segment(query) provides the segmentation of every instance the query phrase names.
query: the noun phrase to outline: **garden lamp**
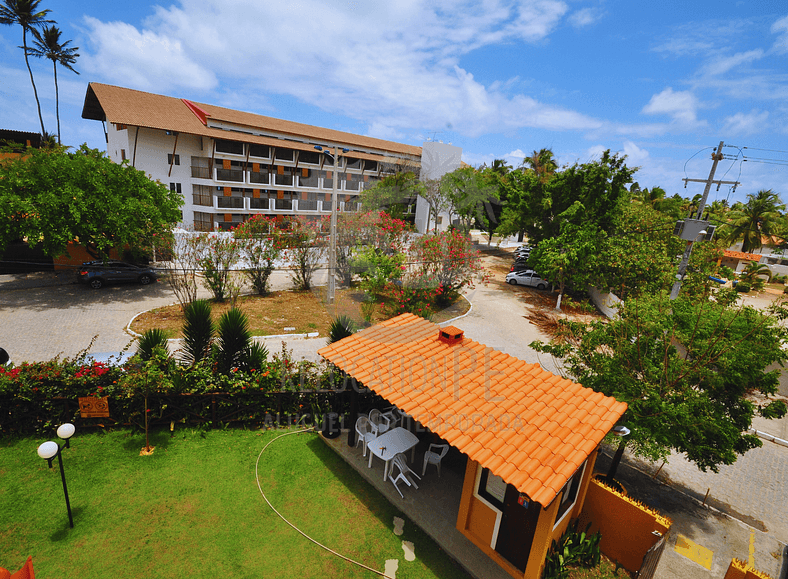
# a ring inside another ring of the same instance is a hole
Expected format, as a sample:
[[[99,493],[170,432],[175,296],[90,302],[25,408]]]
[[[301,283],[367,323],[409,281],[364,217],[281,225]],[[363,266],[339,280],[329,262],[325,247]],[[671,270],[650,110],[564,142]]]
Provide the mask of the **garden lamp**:
[[[624,426],[619,425],[612,428],[612,433],[621,439],[619,446],[613,458],[609,471],[605,478],[608,481],[612,481],[614,478],[626,445],[625,437],[630,434],[631,430]]]
[[[62,451],[65,448],[70,448],[70,439],[75,432],[74,424],[66,423],[58,427],[57,432],[58,437],[66,441],[61,447],[57,442],[49,441],[43,443],[38,447],[37,452],[40,457],[48,461],[49,468],[52,468],[52,461],[57,456],[59,464],[70,526],[73,529],[73,519],[68,494],[63,464]]]

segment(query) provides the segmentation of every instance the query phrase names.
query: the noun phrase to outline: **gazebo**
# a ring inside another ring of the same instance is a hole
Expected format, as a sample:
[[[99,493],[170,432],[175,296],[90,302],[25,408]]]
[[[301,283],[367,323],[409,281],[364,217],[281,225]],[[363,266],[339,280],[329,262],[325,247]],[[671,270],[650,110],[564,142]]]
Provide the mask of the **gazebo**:
[[[444,328],[407,312],[320,349],[318,354],[468,456],[456,528],[514,578],[538,578],[551,541],[562,534],[571,520],[580,513],[600,443],[624,413],[627,405],[509,355],[464,337],[462,330],[452,326]]]

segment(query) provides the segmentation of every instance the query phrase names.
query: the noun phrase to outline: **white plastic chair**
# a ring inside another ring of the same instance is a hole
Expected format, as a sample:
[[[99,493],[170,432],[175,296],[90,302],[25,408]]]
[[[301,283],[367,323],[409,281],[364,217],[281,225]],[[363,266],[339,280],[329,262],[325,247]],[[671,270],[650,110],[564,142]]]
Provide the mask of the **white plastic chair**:
[[[428,464],[435,464],[437,467],[439,477],[440,477],[441,463],[442,458],[446,455],[449,449],[449,444],[430,444],[428,451],[425,452],[423,466],[422,476],[424,476]]]
[[[368,443],[378,437],[378,431],[374,424],[365,416],[360,416],[357,420],[355,427],[356,432],[358,436],[356,443],[356,448],[359,443],[363,443],[363,456],[366,456],[368,445]]]
[[[411,469],[407,464],[407,460],[406,456],[402,453],[397,453],[392,460],[392,464],[397,465],[400,470],[405,476],[406,478],[410,478],[410,475],[414,476],[416,479],[421,480],[421,477]],[[419,488],[414,480],[409,480],[415,488]]]
[[[402,498],[405,498],[397,484],[399,481],[404,481],[408,486],[412,486],[418,489],[418,487],[415,482],[410,480],[406,475],[407,472],[412,472],[405,463],[404,455],[397,454],[392,461],[392,472],[395,466],[399,469],[399,473],[396,477],[391,475],[390,474],[389,478]]]
[[[385,433],[392,427],[391,420],[388,416],[384,414],[378,409],[372,409],[369,414],[369,419],[372,424],[376,427],[379,434]]]

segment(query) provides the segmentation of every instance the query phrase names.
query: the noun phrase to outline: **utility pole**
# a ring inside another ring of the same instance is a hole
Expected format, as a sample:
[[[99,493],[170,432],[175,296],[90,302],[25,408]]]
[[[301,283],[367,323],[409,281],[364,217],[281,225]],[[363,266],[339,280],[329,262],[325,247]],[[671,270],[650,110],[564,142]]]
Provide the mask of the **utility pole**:
[[[701,221],[709,192],[712,184],[717,184],[717,191],[722,184],[732,184],[735,188],[739,183],[735,181],[714,181],[714,176],[718,162],[723,159],[722,150],[725,142],[721,141],[716,151],[711,157],[713,161],[709,176],[706,180],[684,178],[685,186],[687,182],[700,182],[706,184],[703,195],[699,203],[697,215],[696,219]],[[671,290],[670,299],[675,300],[678,296],[685,273],[687,268],[693,245],[701,233],[705,234],[704,230],[691,239],[687,240],[687,245],[678,269],[675,282]]]

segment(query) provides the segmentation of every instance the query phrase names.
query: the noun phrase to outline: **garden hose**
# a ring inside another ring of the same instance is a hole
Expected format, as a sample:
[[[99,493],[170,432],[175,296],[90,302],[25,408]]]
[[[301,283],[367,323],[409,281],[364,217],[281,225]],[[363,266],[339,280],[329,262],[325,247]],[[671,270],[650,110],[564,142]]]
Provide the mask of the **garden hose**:
[[[274,512],[279,517],[292,528],[304,537],[318,546],[348,562],[363,568],[382,577],[386,577],[386,574],[354,560],[337,552],[309,536],[280,514],[267,498],[261,486],[259,476],[259,462],[263,454],[270,444],[284,436],[301,433],[309,431],[314,431],[312,427],[305,429],[284,433],[270,440],[263,448],[257,458],[255,469],[256,482],[262,496],[268,505]]]

